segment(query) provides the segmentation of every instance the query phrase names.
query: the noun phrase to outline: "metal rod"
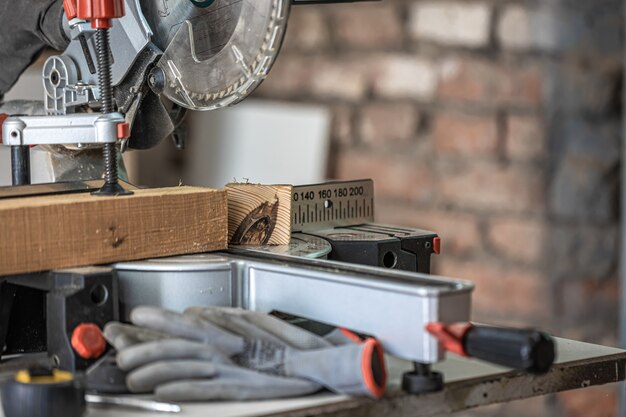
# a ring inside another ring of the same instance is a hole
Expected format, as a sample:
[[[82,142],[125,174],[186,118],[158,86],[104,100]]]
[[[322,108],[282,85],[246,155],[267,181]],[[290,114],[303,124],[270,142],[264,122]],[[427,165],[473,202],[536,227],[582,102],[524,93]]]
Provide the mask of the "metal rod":
[[[112,85],[110,50],[109,33],[109,29],[98,29],[96,36],[98,71],[98,75],[100,91],[101,111],[105,115],[114,111]],[[117,182],[117,168],[116,151],[114,145],[110,144],[105,144],[103,150],[103,155],[105,167],[105,182],[108,184],[113,184]]]
[[[90,404],[106,406],[115,406],[140,410],[167,413],[181,413],[181,408],[178,404],[155,401],[139,398],[124,396],[110,396],[87,394],[85,397],[86,402]]]
[[[27,185],[31,183],[30,164],[30,150],[28,146],[19,145],[17,146],[11,146],[12,181],[12,185]]]
[[[430,364],[426,364],[417,362],[413,362],[414,372],[419,375],[428,376],[432,375],[431,374],[431,368]]]
[[[113,113],[115,109],[113,94],[111,68],[111,53],[109,35],[109,29],[98,29],[96,33],[96,45],[99,87],[100,89],[101,113],[106,114]],[[117,149],[115,143],[107,143],[103,145],[104,177],[105,183],[101,189],[92,194],[105,196],[133,194],[125,190],[119,185],[118,176]]]

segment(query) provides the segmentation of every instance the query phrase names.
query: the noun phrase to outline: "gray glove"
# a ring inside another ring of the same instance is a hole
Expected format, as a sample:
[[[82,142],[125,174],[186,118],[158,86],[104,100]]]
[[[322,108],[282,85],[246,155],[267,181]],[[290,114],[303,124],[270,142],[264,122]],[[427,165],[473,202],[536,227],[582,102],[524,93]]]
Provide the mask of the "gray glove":
[[[212,375],[223,376],[237,365],[246,368],[246,372],[260,371],[263,377],[279,378],[276,382],[298,378],[314,382],[316,388],[309,387],[309,392],[298,392],[291,395],[313,392],[322,386],[338,393],[379,397],[384,392],[385,372],[382,350],[377,342],[372,339],[360,344],[351,343],[336,346],[327,340],[271,316],[239,309],[221,308],[192,308],[182,314],[151,307],[138,307],[131,313],[131,321],[140,328],[113,323],[105,327],[105,336],[119,352],[117,357],[118,365],[123,369],[132,370],[127,380],[129,388],[134,391],[150,391],[154,386],[159,396],[162,380],[155,384],[140,371],[164,361],[193,359],[211,367]],[[271,397],[289,395],[287,390],[283,395],[272,395]],[[219,377],[214,383],[220,385]],[[164,365],[158,368],[162,372]]]
[[[158,399],[166,401],[250,400],[272,398],[283,398],[310,394],[320,390],[319,384],[306,380],[269,375],[237,366],[224,355],[212,346],[188,340],[171,338],[144,342],[123,348],[117,357],[118,366],[123,370],[130,371],[126,380],[129,390],[134,393],[154,393]],[[107,327],[109,333],[121,331],[114,323]],[[128,326],[122,333],[132,328]],[[120,337],[127,340],[125,335]]]

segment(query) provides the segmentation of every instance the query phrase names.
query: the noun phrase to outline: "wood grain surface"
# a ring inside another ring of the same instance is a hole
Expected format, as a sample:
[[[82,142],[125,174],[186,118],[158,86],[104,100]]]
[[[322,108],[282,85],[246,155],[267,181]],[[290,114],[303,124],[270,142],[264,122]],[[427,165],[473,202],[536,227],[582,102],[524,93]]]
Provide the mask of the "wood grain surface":
[[[135,190],[133,196],[113,197],[96,197],[89,194],[74,194],[8,199],[0,201],[0,276],[48,270],[52,269],[110,263],[122,261],[195,253],[225,249],[227,245],[227,204],[225,191],[191,187],[172,187],[174,188]]]
[[[280,245],[289,243],[291,235],[291,211],[292,185],[266,185],[246,183],[231,183],[226,185],[226,190],[228,194],[228,239],[231,244],[261,244]]]

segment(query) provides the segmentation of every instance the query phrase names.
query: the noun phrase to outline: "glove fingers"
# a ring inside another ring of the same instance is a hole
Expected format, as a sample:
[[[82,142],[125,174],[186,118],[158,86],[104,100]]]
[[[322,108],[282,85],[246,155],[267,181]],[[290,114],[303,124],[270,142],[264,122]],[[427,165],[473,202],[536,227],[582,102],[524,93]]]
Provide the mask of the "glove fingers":
[[[186,310],[184,314],[199,317],[214,324],[228,331],[248,339],[255,339],[267,341],[279,344],[285,344],[281,338],[267,332],[263,329],[248,320],[246,312],[248,310],[228,308],[194,307]]]
[[[332,346],[332,344],[320,337],[306,330],[290,324],[273,316],[263,313],[241,309],[218,307],[194,307],[186,310],[185,313],[199,316],[217,325],[241,336],[251,339],[259,339],[283,344],[287,344],[291,347],[299,349],[314,349]]]
[[[271,315],[263,314],[257,314],[246,317],[253,323],[267,332],[281,338],[284,342],[297,349],[307,350],[312,349],[318,349],[332,346],[332,344],[321,337],[307,330],[291,324]]]
[[[215,325],[209,321],[197,316],[170,311],[155,307],[145,307],[136,307],[131,313],[131,320],[134,324],[154,330],[166,333],[176,337],[195,340],[215,345],[229,355],[237,353],[243,348],[243,340],[239,337]]]
[[[129,346],[145,342],[160,340],[171,337],[166,334],[135,326],[124,324],[117,322],[110,322],[105,325],[103,333],[107,341],[119,351]]]
[[[161,361],[144,366],[130,373],[126,379],[126,384],[131,393],[146,393],[153,392],[157,386],[174,381],[190,379],[211,378],[217,374],[217,370],[215,365],[211,363],[203,361]]]
[[[126,348],[118,352],[116,359],[118,366],[125,371],[132,370],[150,363],[166,360],[175,360],[194,359],[224,363],[231,363],[227,356],[214,347],[198,342],[190,341],[182,339],[167,339],[165,340],[144,343]]]
[[[185,309],[184,313],[199,315],[206,313],[222,312],[225,314],[235,315],[240,316],[244,316],[252,311],[241,308],[235,307],[223,307],[201,306],[192,306]]]
[[[229,375],[225,371],[223,376],[220,367],[220,375],[212,380],[183,380],[160,385],[155,390],[156,398],[162,401],[170,401],[174,402],[183,401],[237,400],[255,400],[275,398],[284,398],[307,395],[318,391],[323,387],[313,382],[295,378],[285,378],[265,375],[250,371],[245,375]]]

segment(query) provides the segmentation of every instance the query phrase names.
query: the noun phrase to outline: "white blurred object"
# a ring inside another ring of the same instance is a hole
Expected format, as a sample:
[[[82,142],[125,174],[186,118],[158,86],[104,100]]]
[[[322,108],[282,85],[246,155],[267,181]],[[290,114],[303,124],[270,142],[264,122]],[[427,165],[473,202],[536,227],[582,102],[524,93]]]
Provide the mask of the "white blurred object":
[[[156,148],[148,151],[134,151],[125,155],[131,166],[130,179],[140,185],[159,186],[170,186],[180,184],[209,186],[219,188],[234,180],[246,182],[306,184],[325,181],[328,156],[330,116],[326,108],[318,106],[279,103],[259,100],[249,100],[231,108],[207,112],[189,112],[189,135],[185,151],[176,151],[169,140]],[[48,172],[45,154],[32,151],[33,183],[61,180]],[[0,146],[0,185],[10,185],[10,149]],[[176,157],[180,158],[182,168],[170,162]]]
[[[19,100],[44,100],[44,89],[41,72],[41,63],[44,61],[38,60],[22,74],[17,82],[7,93],[4,97],[4,101]]]
[[[10,149],[6,147],[0,145],[0,186],[11,185],[11,168]]]
[[[190,137],[187,143],[184,180],[186,184],[221,187],[234,180],[245,182],[305,184],[325,181],[328,156],[330,117],[327,108],[317,106],[281,103],[258,100],[249,100],[234,107],[210,112],[189,114]]]

